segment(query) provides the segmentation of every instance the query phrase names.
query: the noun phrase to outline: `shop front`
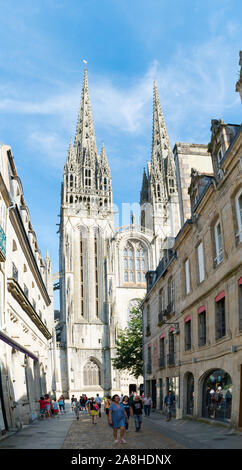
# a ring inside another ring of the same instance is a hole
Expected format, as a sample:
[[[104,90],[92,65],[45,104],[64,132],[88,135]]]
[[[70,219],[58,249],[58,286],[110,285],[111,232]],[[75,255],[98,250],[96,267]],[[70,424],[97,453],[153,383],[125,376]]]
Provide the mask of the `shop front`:
[[[166,393],[168,394],[169,391],[172,391],[174,398],[174,400],[172,410],[172,416],[175,417],[176,417],[176,411],[178,407],[179,401],[179,377],[177,376],[173,376],[175,377],[167,377],[166,380]]]
[[[230,422],[231,418],[232,402],[233,386],[231,377],[228,372],[227,372],[222,369],[216,369],[212,371],[210,370],[205,376],[203,384],[203,399],[202,416],[208,418],[215,420],[221,421]]]

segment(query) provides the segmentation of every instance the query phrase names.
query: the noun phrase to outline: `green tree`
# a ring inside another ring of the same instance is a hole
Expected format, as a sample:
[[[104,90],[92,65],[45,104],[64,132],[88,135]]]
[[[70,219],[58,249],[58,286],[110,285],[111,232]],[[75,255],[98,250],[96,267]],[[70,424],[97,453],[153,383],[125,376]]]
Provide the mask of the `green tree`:
[[[112,359],[115,368],[121,370],[128,370],[136,378],[143,374],[142,344],[142,313],[140,307],[134,307],[131,311],[130,316],[130,320],[127,327],[122,331],[118,335],[116,345],[116,357]]]

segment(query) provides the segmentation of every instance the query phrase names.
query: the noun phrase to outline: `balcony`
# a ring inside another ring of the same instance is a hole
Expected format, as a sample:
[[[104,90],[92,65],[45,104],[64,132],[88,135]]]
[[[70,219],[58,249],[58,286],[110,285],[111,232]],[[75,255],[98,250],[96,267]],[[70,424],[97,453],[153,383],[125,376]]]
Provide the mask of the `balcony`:
[[[147,363],[146,372],[149,374],[151,374],[152,369],[151,364],[152,363]]]
[[[167,355],[167,361],[169,366],[174,366],[175,364],[175,354],[173,353],[171,353]]]
[[[146,328],[146,336],[149,336],[151,333],[150,329],[150,325],[147,325]]]
[[[159,368],[164,368],[165,366],[165,356],[161,356],[160,358],[159,356]]]
[[[5,261],[6,259],[6,237],[5,233],[0,225],[0,261]]]

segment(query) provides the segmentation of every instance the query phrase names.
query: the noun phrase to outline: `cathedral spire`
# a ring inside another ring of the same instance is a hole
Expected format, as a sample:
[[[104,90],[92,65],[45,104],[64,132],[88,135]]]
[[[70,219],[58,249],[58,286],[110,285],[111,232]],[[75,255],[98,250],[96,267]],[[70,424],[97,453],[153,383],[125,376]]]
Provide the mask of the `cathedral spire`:
[[[107,158],[106,151],[104,144],[104,142],[102,142],[102,145],[100,155],[100,162],[99,160],[100,166],[102,169],[106,169],[105,168],[109,171],[107,172],[110,173],[110,170]]]
[[[152,160],[164,160],[170,153],[171,155],[171,150],[170,143],[166,127],[165,121],[160,102],[157,86],[154,80],[153,97],[153,126],[152,149]]]
[[[75,142],[75,146],[77,149],[78,158],[81,160],[83,155],[85,152],[89,144],[90,151],[94,154],[95,158],[97,155],[97,151],[95,133],[92,115],[92,113],[89,92],[88,82],[87,69],[84,70],[84,76],[80,106],[80,109],[77,122],[76,131]]]

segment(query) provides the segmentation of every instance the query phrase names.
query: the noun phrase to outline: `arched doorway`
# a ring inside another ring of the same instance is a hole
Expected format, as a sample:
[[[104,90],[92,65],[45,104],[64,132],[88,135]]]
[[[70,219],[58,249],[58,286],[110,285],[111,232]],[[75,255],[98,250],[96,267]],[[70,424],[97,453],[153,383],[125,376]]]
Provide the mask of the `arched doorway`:
[[[194,378],[193,374],[189,372],[186,376],[186,411],[185,409],[186,414],[191,415],[193,415],[194,403]]]
[[[227,372],[222,369],[216,369],[212,371],[210,370],[205,376],[203,384],[203,397],[202,416],[208,418],[223,421],[230,421],[231,417],[232,401],[232,381],[231,377]]]

